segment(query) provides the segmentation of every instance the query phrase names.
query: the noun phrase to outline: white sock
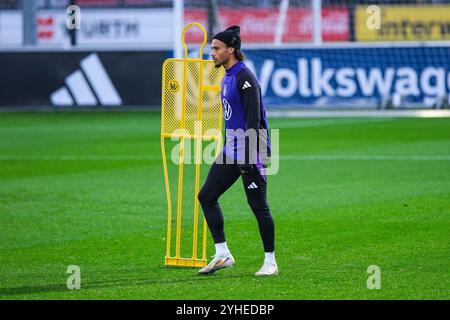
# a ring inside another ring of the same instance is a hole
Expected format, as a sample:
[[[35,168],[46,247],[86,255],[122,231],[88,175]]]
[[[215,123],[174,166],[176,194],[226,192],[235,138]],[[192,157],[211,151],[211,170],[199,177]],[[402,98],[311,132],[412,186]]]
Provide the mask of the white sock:
[[[274,265],[276,265],[275,255],[274,251],[272,252],[265,252],[265,258],[264,263],[270,263]]]
[[[222,242],[224,243],[216,243],[215,246],[216,252],[216,256],[225,256],[229,254],[230,252],[229,250],[226,242]]]

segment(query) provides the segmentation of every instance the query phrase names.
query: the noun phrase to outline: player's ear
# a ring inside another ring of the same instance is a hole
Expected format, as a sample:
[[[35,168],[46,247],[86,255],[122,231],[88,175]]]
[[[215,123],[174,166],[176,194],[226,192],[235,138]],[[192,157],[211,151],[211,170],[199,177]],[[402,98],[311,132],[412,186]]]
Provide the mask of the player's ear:
[[[228,52],[230,56],[234,54],[234,52],[235,48],[233,47],[229,47],[228,50]]]

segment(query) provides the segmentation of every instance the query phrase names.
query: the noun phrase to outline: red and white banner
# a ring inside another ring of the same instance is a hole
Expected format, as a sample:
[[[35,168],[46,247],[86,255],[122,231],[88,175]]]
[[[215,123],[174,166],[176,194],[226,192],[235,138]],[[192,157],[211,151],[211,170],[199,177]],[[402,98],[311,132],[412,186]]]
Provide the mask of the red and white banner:
[[[171,48],[174,40],[173,33],[173,10],[169,9],[84,9],[81,14],[81,29],[77,31],[78,45],[120,47],[125,45],[134,46],[155,46]],[[244,8],[236,9],[221,7],[219,11],[219,19],[222,30],[232,25],[240,25],[242,39],[245,44],[252,43],[273,43],[279,13],[278,9],[256,9]],[[37,26],[38,46],[66,46],[70,43],[69,34],[66,26],[67,14],[65,9],[59,10],[43,10],[38,12],[37,19]],[[282,42],[303,42],[312,40],[312,14],[310,8],[290,8],[287,12]],[[349,14],[348,9],[339,7],[322,9],[322,32],[324,41],[349,41]],[[18,46],[22,45],[22,12],[16,11],[0,11],[0,47],[7,45]],[[207,27],[207,11],[200,9],[186,9],[184,25],[190,22],[198,22]],[[203,39],[203,35],[198,28],[190,28],[187,33],[186,41],[200,43]]]
[[[241,37],[243,42],[248,43],[256,43],[273,42],[279,14],[278,10],[270,9],[261,9],[251,8],[238,10],[223,7],[219,9],[219,20],[223,29],[232,25],[239,25],[241,28]],[[287,12],[282,42],[291,42],[312,41],[312,12],[310,8],[290,8]],[[349,13],[347,8],[342,7],[322,8],[322,33],[324,41],[349,41]],[[185,9],[185,24],[192,22],[199,22],[203,25],[207,25],[207,11],[202,9]],[[192,28],[187,33],[187,42],[202,42],[202,33],[196,28]]]

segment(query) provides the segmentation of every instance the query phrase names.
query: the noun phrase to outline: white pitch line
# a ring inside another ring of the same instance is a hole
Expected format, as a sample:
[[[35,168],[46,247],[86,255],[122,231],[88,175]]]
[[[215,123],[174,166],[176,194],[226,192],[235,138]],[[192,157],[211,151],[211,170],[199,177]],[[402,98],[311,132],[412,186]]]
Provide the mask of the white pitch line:
[[[428,156],[416,155],[403,156],[387,155],[371,155],[367,156],[363,155],[345,155],[341,156],[333,155],[283,155],[279,157],[280,161],[329,161],[337,161],[341,160],[350,161],[389,161],[393,160],[404,161],[450,161],[450,156],[442,155],[432,155]],[[162,160],[161,156],[146,156],[96,155],[87,156],[71,155],[41,155],[20,156],[14,155],[0,155],[0,161],[81,161],[135,161]],[[273,157],[272,161],[278,160]]]
[[[111,133],[123,132],[134,133],[138,132],[147,133],[153,133],[160,132],[161,128],[158,126],[150,126],[146,127],[142,126],[130,127],[119,127],[109,126],[111,127],[99,126],[92,127],[86,126],[69,126],[32,126],[18,127],[8,126],[0,127],[0,131],[16,133],[25,133],[29,134],[46,133],[58,133],[62,132],[67,133],[73,133],[77,134],[82,133],[100,132]],[[269,117],[269,129],[291,128],[300,127],[309,127],[335,125],[358,124],[385,122],[392,121],[394,118],[365,118],[341,119],[337,118],[309,119],[295,119],[291,117],[285,117],[285,121],[279,121],[280,118],[274,117],[273,125],[271,122]]]
[[[150,128],[152,127],[124,127],[120,128],[114,127],[103,127],[97,126],[93,127],[73,126],[58,127],[54,126],[25,126],[23,127],[0,127],[0,132],[25,133],[29,134],[46,133],[75,133],[75,134],[96,132],[115,133],[128,133],[137,133],[135,132],[144,133],[153,133],[160,132],[161,129],[158,127]]]
[[[328,155],[319,156],[310,155],[312,156],[304,155],[287,155],[279,157],[282,160],[288,160],[311,161],[319,160],[332,161],[338,160],[355,161],[389,161],[393,160],[408,161],[450,161],[450,156],[426,156],[416,155],[404,156],[376,155],[366,156],[362,155],[338,156]]]
[[[111,127],[97,126],[93,127],[73,126],[39,126],[17,127],[7,126],[9,127],[0,127],[0,132],[13,133],[24,133],[28,134],[49,133],[53,134],[58,133],[76,133],[74,134],[85,133],[99,132],[110,133],[137,133],[135,132],[144,133],[154,133],[162,131],[160,127],[118,127]],[[291,128],[302,127],[312,127],[333,125],[360,124],[383,122],[391,121],[394,120],[390,118],[374,119],[366,118],[368,119],[318,119],[314,120],[302,119],[293,120],[292,118],[286,118],[287,121],[277,121],[280,119],[276,119],[272,125],[269,118],[269,129]]]
[[[7,155],[0,155],[0,160],[9,161],[64,161],[106,161],[110,160],[129,161],[139,160],[137,161],[148,160],[160,160],[162,157],[155,156],[151,157],[139,156],[129,156],[97,155],[86,156],[70,155],[57,155],[53,156],[39,155],[21,156]]]

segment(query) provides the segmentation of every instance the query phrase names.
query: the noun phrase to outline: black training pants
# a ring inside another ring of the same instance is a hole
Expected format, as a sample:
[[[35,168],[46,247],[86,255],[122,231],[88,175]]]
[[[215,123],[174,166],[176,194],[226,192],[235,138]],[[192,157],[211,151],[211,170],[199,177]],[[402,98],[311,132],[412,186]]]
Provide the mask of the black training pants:
[[[265,252],[270,252],[274,251],[274,224],[267,201],[266,194],[266,182],[254,164],[253,169],[248,173],[241,173],[236,164],[221,164],[214,162],[211,167],[205,182],[197,196],[203,209],[204,214],[215,243],[220,243],[225,242],[224,223],[222,212],[218,202],[219,197],[236,182],[241,175],[248,203],[254,214],[258,222],[260,234],[263,242]]]

